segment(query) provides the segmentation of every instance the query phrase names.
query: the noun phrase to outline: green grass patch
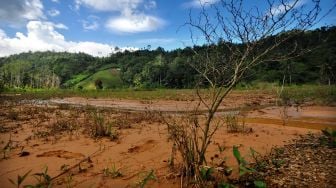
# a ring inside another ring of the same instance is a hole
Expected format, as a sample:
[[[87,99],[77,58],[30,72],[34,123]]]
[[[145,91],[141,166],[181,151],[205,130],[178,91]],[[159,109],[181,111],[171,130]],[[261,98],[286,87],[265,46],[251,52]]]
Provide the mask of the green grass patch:
[[[330,105],[331,105],[336,102],[336,86],[318,85],[305,85],[297,86],[293,85],[295,86],[288,86],[284,88],[283,92],[281,97],[284,98],[288,98],[288,99],[298,103],[309,102],[314,102],[315,104]]]
[[[15,96],[16,98],[29,99],[46,99],[55,98],[74,97],[97,98],[108,98],[125,99],[148,100],[156,100],[160,99],[167,100],[178,100],[184,101],[197,100],[194,89],[155,89],[147,90],[127,88],[121,88],[117,89],[90,90],[68,89],[13,89],[7,90],[2,94]],[[301,86],[293,86],[285,87],[283,92],[282,97],[289,97],[291,101],[306,102],[313,102],[317,104],[322,104],[331,105],[336,103],[336,86],[303,85]],[[276,97],[279,87],[272,87],[274,88],[260,89],[254,89],[242,90],[241,88],[233,90],[233,93],[243,95],[249,93],[259,94],[258,93],[268,94]],[[204,89],[200,92],[205,96],[208,94],[206,89]]]
[[[73,86],[82,81],[83,80],[84,80],[90,76],[90,74],[80,74],[73,76],[71,79],[66,81],[65,84],[67,86]]]
[[[96,80],[101,80],[103,84],[103,88],[108,89],[119,88],[123,87],[123,83],[121,79],[120,78],[119,71],[116,69],[105,69],[107,70],[102,70],[97,72],[85,79],[75,85],[75,88],[77,88],[81,86],[83,87],[83,89],[91,90],[95,89],[95,84],[94,84]]]

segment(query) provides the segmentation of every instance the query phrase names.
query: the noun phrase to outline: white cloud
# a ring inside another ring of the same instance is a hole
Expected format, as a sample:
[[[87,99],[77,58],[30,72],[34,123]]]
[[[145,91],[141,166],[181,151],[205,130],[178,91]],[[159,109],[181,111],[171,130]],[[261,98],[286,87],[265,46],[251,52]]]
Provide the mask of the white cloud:
[[[176,42],[176,39],[172,38],[147,38],[145,39],[140,39],[135,41],[136,43],[141,44],[164,44]]]
[[[153,16],[150,16],[142,14],[143,15],[137,15],[123,16],[115,18],[110,18],[106,24],[106,27],[111,30],[114,31],[121,33],[132,33],[147,32],[156,30],[164,25],[164,21],[160,19]]]
[[[144,5],[144,6],[146,10],[148,10],[155,9],[157,5],[155,1],[153,0],[149,0],[151,1],[147,1],[149,2]]]
[[[59,29],[63,29],[67,30],[68,28],[68,27],[61,23],[56,24],[49,22],[44,22],[45,24],[49,24],[53,27]]]
[[[5,32],[1,29],[0,30],[0,39],[2,39],[6,37],[7,37]]]
[[[111,53],[113,52],[114,47],[111,46],[107,44],[98,43],[94,42],[90,42],[84,41],[86,42],[79,42],[77,43],[73,42],[69,42],[69,45],[67,50],[64,51],[75,52],[82,52],[95,56],[107,56]]]
[[[99,26],[98,22],[95,21],[90,23],[86,21],[83,21],[82,25],[85,31],[86,30],[96,30],[100,27]]]
[[[96,10],[101,11],[116,11],[118,12],[127,9],[135,10],[143,1],[144,0],[75,0],[76,7],[78,7],[78,8],[83,5]]]
[[[48,15],[52,17],[54,17],[60,15],[60,11],[56,9],[52,9],[48,11]]]
[[[46,18],[45,17],[43,13],[43,5],[40,0],[1,0],[0,3],[0,21],[3,21],[13,25],[19,25],[23,23],[24,21],[29,20],[33,20],[37,19]]]
[[[55,3],[59,3],[59,0],[50,0]]]
[[[271,8],[271,14],[275,16],[282,14],[287,10],[293,8],[297,8],[305,4],[306,4],[306,0],[300,0],[298,1],[294,0],[290,0],[292,1],[282,3],[282,4],[276,6]]]
[[[34,21],[29,21],[27,25],[27,33],[26,35],[17,31],[16,35],[12,38],[8,37],[4,31],[0,29],[0,56],[7,56],[13,54],[30,51],[43,51],[52,50],[56,51],[79,52],[83,52],[95,56],[108,56],[109,54],[114,52],[114,46],[107,44],[86,41],[76,42],[66,40],[63,35],[56,31],[55,28],[60,29],[66,27],[62,24],[55,24],[50,22]],[[134,48],[129,48],[129,50],[137,50]],[[122,48],[123,51],[128,48]]]
[[[216,3],[220,1],[218,0],[193,0],[188,2],[187,2],[181,5],[184,7],[187,8],[197,8],[206,7]]]
[[[97,11],[101,11],[114,13],[118,13],[120,15],[109,18],[105,24],[106,28],[117,33],[134,33],[155,31],[164,25],[164,21],[160,18],[152,15],[148,15],[144,13],[144,10],[148,10],[156,8],[156,1],[152,0],[75,0],[75,6],[77,10],[82,6],[93,9]]]
[[[86,20],[82,20],[81,23],[82,21],[82,26],[84,30],[89,31],[87,30],[92,30],[94,31],[98,29],[99,27],[99,22],[98,24],[99,17],[91,15],[89,16],[88,16]]]

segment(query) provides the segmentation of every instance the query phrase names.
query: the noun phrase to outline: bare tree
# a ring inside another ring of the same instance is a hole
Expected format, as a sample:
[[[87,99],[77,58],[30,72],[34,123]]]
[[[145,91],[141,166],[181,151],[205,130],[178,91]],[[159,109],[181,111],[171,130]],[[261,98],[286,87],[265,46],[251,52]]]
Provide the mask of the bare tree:
[[[234,87],[252,67],[265,62],[286,60],[303,54],[310,50],[305,48],[296,41],[297,36],[310,29],[320,22],[323,17],[331,12],[335,7],[335,5],[329,10],[323,12],[320,6],[320,0],[313,0],[310,2],[299,0],[266,0],[266,8],[260,8],[256,5],[251,7],[251,1],[237,0],[221,0],[217,3],[210,6],[203,4],[200,10],[195,17],[190,10],[189,21],[185,24],[190,27],[191,38],[196,44],[199,39],[204,44],[205,50],[198,50],[194,48],[194,61],[192,65],[199,74],[200,78],[196,87],[199,103],[195,110],[195,114],[200,111],[200,106],[204,106],[206,109],[205,121],[200,121],[198,115],[190,115],[182,124],[180,120],[167,122],[170,135],[175,145],[182,156],[185,175],[195,177],[196,181],[201,181],[199,177],[199,170],[200,166],[207,164],[206,157],[207,148],[211,142],[213,136],[223,123],[215,121],[214,117],[217,110],[226,97]],[[208,88],[206,97],[201,92],[200,88],[205,86]]]

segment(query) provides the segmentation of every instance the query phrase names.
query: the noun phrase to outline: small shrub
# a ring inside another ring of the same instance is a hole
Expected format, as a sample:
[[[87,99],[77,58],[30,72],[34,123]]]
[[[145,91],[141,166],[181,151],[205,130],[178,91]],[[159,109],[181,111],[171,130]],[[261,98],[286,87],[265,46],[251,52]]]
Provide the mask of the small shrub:
[[[242,123],[239,122],[239,118],[238,115],[232,114],[230,114],[225,117],[225,122],[227,126],[227,132],[230,133],[248,133],[252,132],[252,131],[251,127],[250,129],[245,126],[245,122],[244,119]]]
[[[97,90],[99,90],[103,89],[103,82],[99,79],[94,81],[96,82],[94,83]]]

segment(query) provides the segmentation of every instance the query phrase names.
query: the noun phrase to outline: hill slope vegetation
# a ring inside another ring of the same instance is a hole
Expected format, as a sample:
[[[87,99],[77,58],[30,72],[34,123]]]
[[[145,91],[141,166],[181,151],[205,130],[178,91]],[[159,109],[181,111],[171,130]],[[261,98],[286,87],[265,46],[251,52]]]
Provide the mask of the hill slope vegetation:
[[[194,46],[170,51],[166,51],[160,47],[154,50],[144,49],[133,52],[126,51],[112,54],[108,57],[102,58],[93,57],[84,53],[50,52],[33,52],[23,53],[6,57],[0,58],[0,86],[7,88],[27,87],[32,88],[75,88],[94,89],[94,81],[101,80],[104,88],[131,87],[145,88],[150,87],[181,88],[189,88],[193,87],[198,79],[198,74],[190,65],[199,63],[195,51],[199,54],[205,54],[208,46]],[[303,32],[299,35],[293,36],[299,47],[312,49],[309,52],[295,58],[284,61],[271,61],[259,66],[253,67],[245,76],[242,83],[261,82],[281,82],[285,77],[285,82],[289,84],[318,83],[323,84],[336,84],[336,26],[331,27],[324,27],[311,31]],[[293,45],[293,41],[290,40],[273,53],[286,53],[287,46]],[[225,41],[218,41],[218,43],[213,45],[213,52],[224,46]],[[289,36],[291,32],[280,34]],[[232,45],[245,46],[242,44],[230,44]],[[266,40],[272,41],[272,37]]]

